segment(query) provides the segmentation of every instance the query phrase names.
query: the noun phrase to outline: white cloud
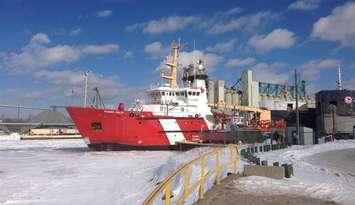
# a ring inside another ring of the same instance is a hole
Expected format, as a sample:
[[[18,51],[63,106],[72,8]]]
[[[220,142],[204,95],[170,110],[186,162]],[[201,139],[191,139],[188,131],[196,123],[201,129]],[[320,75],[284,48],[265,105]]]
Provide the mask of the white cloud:
[[[228,68],[232,68],[239,67],[247,66],[251,65],[255,63],[255,59],[251,57],[247,57],[249,58],[242,59],[236,58],[230,59],[226,62],[224,66]]]
[[[42,81],[46,81],[55,87],[59,87],[63,89],[68,91],[73,89],[76,91],[76,95],[82,95],[83,77],[84,70],[70,70],[52,71],[44,70],[33,73],[33,79],[39,79]],[[122,91],[123,85],[119,84],[119,80],[118,76],[114,75],[108,76],[104,76],[97,73],[90,72],[88,77],[89,85],[89,92],[91,92],[93,87],[98,87],[102,96],[106,99],[111,99],[116,97],[121,94],[120,91]]]
[[[23,103],[28,104],[41,100],[45,99],[48,96],[46,92],[42,90],[34,90],[30,92],[27,91],[23,89],[18,89],[10,88],[5,91],[6,96],[7,100],[12,99],[9,101],[13,101],[17,103]]]
[[[194,24],[199,21],[199,18],[198,18],[194,16],[171,16],[169,17],[163,18],[156,20],[152,20],[147,23],[143,29],[143,33],[152,34],[159,34],[172,32],[183,29],[188,26]]]
[[[289,5],[288,9],[293,10],[303,10],[305,11],[314,10],[318,8],[321,2],[321,0],[298,0]]]
[[[242,13],[244,10],[243,8],[239,7],[234,7],[234,8],[224,11],[216,12],[214,16],[212,17],[214,18],[225,17],[232,16],[233,15]]]
[[[157,59],[159,59],[163,57],[169,53],[169,47],[164,47],[161,42],[158,41],[145,45],[144,52],[145,50],[145,53],[149,54],[150,58]]]
[[[138,23],[127,26],[125,28],[126,31],[131,32],[142,29],[142,32],[146,34],[156,34],[169,33],[174,32],[178,30],[181,30],[187,27],[195,24],[199,22],[200,22],[200,18],[195,16],[172,16],[168,17],[165,17],[160,19],[154,20],[147,22]]]
[[[189,52],[185,51],[181,52],[179,57],[179,64],[180,64],[184,67],[189,65],[190,64],[199,61],[197,60],[201,60],[203,61],[206,68],[207,69],[210,71],[214,69],[219,64],[224,60],[224,58],[218,55],[209,53],[205,53],[202,51],[198,50],[194,50]]]
[[[183,51],[179,53],[179,67],[181,68],[186,67],[190,64],[196,63],[198,60],[202,60],[205,67],[209,72],[212,72],[218,65],[224,61],[224,57],[214,54],[210,53],[206,53],[202,51],[198,50],[194,50],[189,52],[187,51]],[[166,70],[167,68],[164,63],[164,61],[161,61],[160,64],[155,70],[156,71]],[[183,70],[179,69],[180,73]]]
[[[50,40],[47,34],[43,33],[38,33],[33,36],[32,37],[30,41],[30,44],[46,44],[50,43]]]
[[[71,36],[77,36],[83,31],[79,28],[76,29],[72,30],[69,32],[70,37]]]
[[[89,54],[105,54],[112,53],[118,51],[119,47],[117,44],[105,44],[103,45],[89,45],[85,46],[81,49],[82,53]]]
[[[288,70],[286,69],[287,65],[285,63],[281,62],[277,62],[270,64],[262,62],[251,67],[251,70],[253,70],[253,80],[261,82],[267,82],[279,84],[284,84],[289,78]]]
[[[210,52],[223,53],[232,51],[234,48],[235,42],[236,44],[236,39],[232,39],[226,42],[224,42],[218,43],[212,46],[207,47],[206,50]]]
[[[337,59],[328,58],[326,59],[314,59],[307,62],[299,66],[298,69],[299,69],[303,79],[308,80],[315,80],[319,78],[320,76],[321,71],[325,69],[337,69],[339,64],[341,63],[341,61]]]
[[[211,25],[206,24],[205,27],[207,27],[207,33],[212,34],[219,34],[229,32],[234,30],[238,30],[242,29],[248,32],[253,32],[258,29],[259,29],[274,20],[278,17],[278,15],[269,11],[264,11],[253,14],[250,14],[234,19],[226,21],[217,19],[215,22],[210,22]]]
[[[112,11],[110,10],[100,10],[102,11],[98,11],[96,14],[96,16],[101,18],[108,17],[112,15]]]
[[[123,58],[125,59],[132,58],[134,54],[133,53],[132,51],[128,51],[124,53]]]
[[[274,30],[270,33],[266,35],[257,35],[253,36],[248,40],[248,44],[253,47],[259,52],[263,53],[276,49],[284,49],[293,46],[296,40],[294,33],[286,29],[281,29],[279,28]]]
[[[139,29],[144,28],[144,25],[145,27],[146,23],[134,23],[136,24],[129,25],[125,27],[125,31],[130,32],[132,32]]]
[[[115,44],[95,45],[78,46],[62,45],[58,45],[50,47],[48,44],[51,42],[47,35],[43,33],[38,33],[32,37],[29,43],[23,47],[19,53],[6,53],[2,58],[4,66],[5,67],[16,73],[24,73],[36,70],[44,69],[57,64],[62,63],[70,63],[78,60],[81,56],[90,54],[95,55],[106,54],[117,51],[119,47]]]
[[[187,28],[193,28],[203,30],[210,34],[219,34],[239,29],[249,32],[254,32],[259,29],[264,27],[269,24],[280,16],[279,14],[268,11],[262,11],[257,13],[249,14],[242,16],[238,18],[232,18],[237,14],[241,13],[243,9],[239,7],[236,7],[226,11],[220,11],[213,14],[209,16],[200,16],[196,15],[192,16],[171,16],[153,20],[146,22],[136,23],[125,27],[125,31],[131,32],[142,29],[142,32],[146,34],[159,34],[173,32]]]
[[[325,40],[332,41],[336,41],[340,42],[342,46],[348,46],[355,47],[355,2],[348,2],[343,5],[335,8],[329,16],[323,17],[318,20],[313,26],[313,30],[311,36]]]

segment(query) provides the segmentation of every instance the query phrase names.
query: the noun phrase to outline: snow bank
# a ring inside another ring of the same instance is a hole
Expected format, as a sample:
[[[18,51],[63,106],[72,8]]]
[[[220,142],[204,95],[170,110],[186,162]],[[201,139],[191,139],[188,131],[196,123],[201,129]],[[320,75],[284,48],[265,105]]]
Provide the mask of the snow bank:
[[[20,140],[21,136],[21,135],[17,133],[13,133],[9,135],[0,135],[0,140]]]
[[[174,155],[164,164],[158,168],[154,173],[153,181],[157,185],[173,172],[188,162],[208,152],[213,150],[215,148],[197,148],[192,150]],[[176,202],[182,196],[184,189],[183,187],[184,183],[184,177],[181,173],[172,181],[171,188],[173,197],[171,202]],[[199,180],[201,172],[200,162],[195,162],[190,168],[190,186]],[[216,163],[216,159],[214,155],[207,158],[205,162],[205,171],[206,173],[215,169]],[[225,164],[229,162],[230,158],[229,149],[226,149],[221,152],[220,157],[220,163]],[[198,198],[198,189],[197,187],[186,200],[186,204],[193,204]],[[213,186],[216,179],[216,175],[212,175],[205,183],[205,191],[209,190]],[[243,171],[244,165],[248,163],[242,160],[237,164],[237,169]],[[232,171],[232,167],[229,167],[220,174],[224,177],[228,174],[226,173]],[[163,196],[164,195],[160,195],[156,200],[157,204],[163,204],[165,200],[162,200]]]
[[[289,179],[280,180],[276,180],[260,177],[248,177],[241,179],[237,186],[254,193],[267,193],[271,194],[284,193],[296,194],[314,197],[315,198],[330,200],[345,204],[355,204],[355,185],[354,187],[355,178],[347,173],[343,173],[328,167],[323,167],[310,162],[307,158],[313,155],[329,151],[340,150],[355,148],[355,140],[340,140],[319,145],[297,146],[293,146],[287,149],[257,154],[263,160],[268,160],[270,165],[273,162],[277,161],[281,163],[292,163],[293,165],[295,176]]]

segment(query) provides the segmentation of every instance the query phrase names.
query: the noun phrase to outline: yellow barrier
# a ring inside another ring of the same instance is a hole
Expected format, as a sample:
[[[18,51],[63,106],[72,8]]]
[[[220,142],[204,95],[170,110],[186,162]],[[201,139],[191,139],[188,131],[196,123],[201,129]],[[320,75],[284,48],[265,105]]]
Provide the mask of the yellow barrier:
[[[231,173],[237,173],[237,163],[240,159],[240,153],[237,146],[233,145],[227,145],[229,146],[216,148],[212,151],[206,153],[202,155],[197,158],[192,160],[175,171],[163,180],[155,189],[145,200],[142,205],[151,205],[156,203],[161,204],[170,205],[174,202],[179,205],[184,204],[186,199],[198,188],[198,199],[204,199],[206,181],[212,176],[215,175],[215,184],[219,184],[222,179],[226,177],[220,175],[230,167],[231,169]],[[183,187],[183,192],[180,193],[181,196],[174,196],[172,192],[172,182],[177,179],[177,177],[183,175],[182,179],[184,180]],[[200,169],[200,173],[199,177],[197,181],[191,182],[191,174],[193,166],[197,165]],[[206,160],[213,158],[214,165],[211,170],[207,170],[206,164]],[[221,163],[221,153],[229,153],[229,158],[226,163]]]

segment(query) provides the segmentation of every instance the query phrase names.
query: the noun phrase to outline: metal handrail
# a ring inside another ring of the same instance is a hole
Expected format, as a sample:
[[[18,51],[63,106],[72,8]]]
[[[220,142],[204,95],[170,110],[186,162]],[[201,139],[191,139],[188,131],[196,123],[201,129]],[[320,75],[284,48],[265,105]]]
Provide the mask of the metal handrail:
[[[162,193],[164,193],[162,200],[165,200],[165,205],[171,205],[172,203],[171,198],[173,197],[171,193],[171,185],[174,179],[182,173],[184,178],[183,192],[182,196],[178,199],[176,204],[180,205],[185,203],[185,200],[199,187],[199,199],[203,199],[205,192],[205,183],[211,176],[215,174],[216,178],[215,183],[219,184],[222,179],[227,176],[221,176],[221,173],[229,167],[233,168],[232,169],[232,173],[237,173],[237,163],[240,159],[240,154],[238,146],[230,144],[224,147],[219,147],[200,156],[196,158],[185,164],[176,170],[171,174],[164,179],[144,201],[142,205],[150,205],[154,203],[158,196]],[[201,172],[199,178],[196,182],[190,183],[191,167],[196,164],[201,167]],[[206,173],[206,159],[211,156],[215,158],[215,167]],[[229,151],[229,159],[227,163],[221,164],[221,151]]]

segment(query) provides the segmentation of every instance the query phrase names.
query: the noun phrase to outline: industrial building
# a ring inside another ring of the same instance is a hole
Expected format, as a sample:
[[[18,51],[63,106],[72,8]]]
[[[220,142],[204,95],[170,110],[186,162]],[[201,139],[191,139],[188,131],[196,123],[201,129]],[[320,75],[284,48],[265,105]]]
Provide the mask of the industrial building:
[[[62,113],[53,108],[53,109],[44,110],[35,116],[27,120],[23,120],[19,119],[16,120],[12,119],[5,120],[2,122],[0,122],[0,128],[3,132],[7,133],[12,132],[16,132],[27,135],[74,135],[79,133],[74,127],[74,125],[70,118],[69,118]]]
[[[316,137],[318,138],[326,136],[333,136],[336,138],[354,138],[355,134],[355,90],[327,90],[316,93]]]
[[[267,82],[261,82],[253,80],[253,71],[249,70],[246,70],[241,73],[241,77],[236,84],[239,84],[237,90],[236,85],[228,87],[223,80],[208,80],[208,100],[209,104],[216,104],[237,105],[261,108],[265,108],[269,110],[286,110],[295,108],[296,100],[296,89],[294,85],[282,84],[275,84]],[[302,80],[298,87],[299,107],[306,105],[310,107],[313,101],[306,94],[306,82]]]

